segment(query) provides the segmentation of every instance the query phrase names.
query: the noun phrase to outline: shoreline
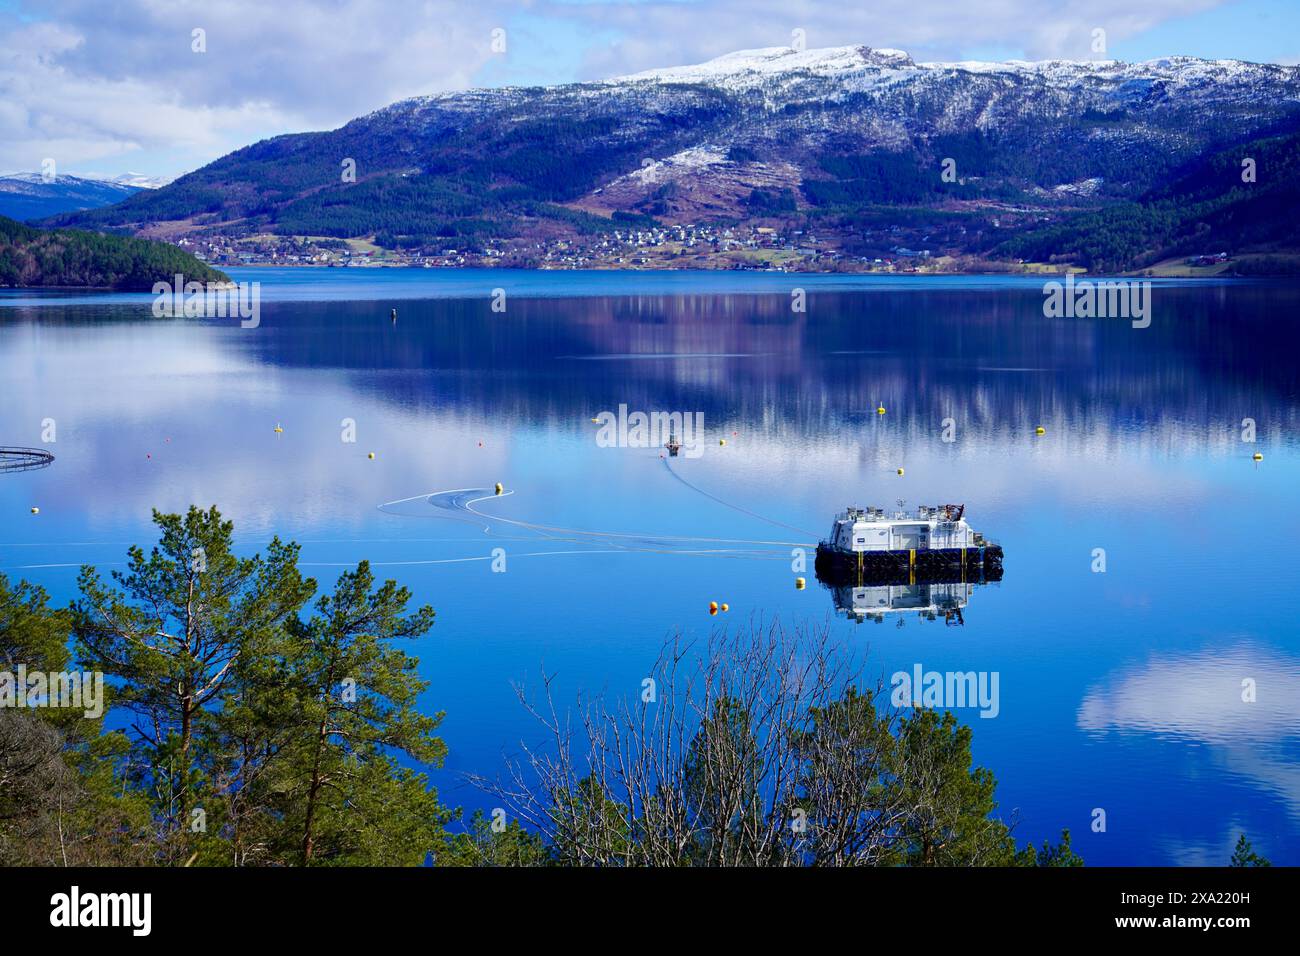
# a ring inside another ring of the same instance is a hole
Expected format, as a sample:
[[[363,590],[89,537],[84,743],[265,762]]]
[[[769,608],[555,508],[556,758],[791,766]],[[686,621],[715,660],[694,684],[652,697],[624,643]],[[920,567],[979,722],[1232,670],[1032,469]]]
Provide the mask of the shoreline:
[[[259,283],[262,304],[314,301],[406,301],[489,298],[498,287],[514,298],[670,297],[684,295],[789,295],[798,288],[808,293],[853,293],[926,291],[979,292],[1020,289],[1042,292],[1046,283],[1060,283],[1066,273],[977,273],[803,272],[691,269],[527,269],[496,267],[449,267],[433,268],[385,266],[335,268],[301,264],[240,266],[230,269],[232,283]],[[0,287],[0,309],[59,305],[146,304],[158,298],[151,290],[102,287],[37,286],[33,287]],[[1162,287],[1209,285],[1294,284],[1298,276],[1173,275],[1143,276],[1073,272],[1075,282],[1146,282]]]

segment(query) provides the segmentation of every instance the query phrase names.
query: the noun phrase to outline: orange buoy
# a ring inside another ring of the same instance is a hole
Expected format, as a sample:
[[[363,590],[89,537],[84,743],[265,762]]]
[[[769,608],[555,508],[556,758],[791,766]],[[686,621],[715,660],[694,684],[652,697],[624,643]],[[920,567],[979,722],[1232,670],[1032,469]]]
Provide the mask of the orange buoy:
[[[709,607],[709,614],[714,615],[718,614],[719,606],[717,602],[710,602]]]

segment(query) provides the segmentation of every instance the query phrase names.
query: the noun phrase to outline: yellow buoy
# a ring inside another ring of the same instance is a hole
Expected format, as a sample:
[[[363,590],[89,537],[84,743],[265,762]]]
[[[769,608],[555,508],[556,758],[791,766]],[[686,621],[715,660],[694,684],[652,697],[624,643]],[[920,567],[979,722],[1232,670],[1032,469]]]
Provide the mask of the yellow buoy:
[[[1262,461],[1264,456],[1260,453],[1256,452],[1253,456],[1253,460],[1256,462]]]
[[[30,512],[34,515],[38,515],[39,513],[39,507],[32,507]]]
[[[726,444],[726,440],[724,439],[720,439],[719,441],[719,445],[721,446],[725,446]]]
[[[375,459],[375,454],[374,452],[370,452],[369,454],[368,452],[368,459],[372,460]]]
[[[904,475],[904,469],[900,467],[900,468],[897,469],[897,473],[900,477]]]
[[[1045,434],[1045,428],[1041,426],[1038,426],[1035,431],[1037,435],[1041,436]]]
[[[806,583],[805,578],[801,577],[797,577],[795,580],[795,587],[797,590],[801,590],[805,589]]]
[[[720,610],[723,612],[729,611],[729,604],[723,602],[720,606]]]
[[[884,406],[880,405],[876,410],[878,415],[882,415],[886,414],[886,410]]]
[[[718,614],[719,606],[717,602],[710,602],[709,607],[709,614],[714,615]]]
[[[503,484],[498,481],[495,485],[495,494],[500,496],[503,492]]]

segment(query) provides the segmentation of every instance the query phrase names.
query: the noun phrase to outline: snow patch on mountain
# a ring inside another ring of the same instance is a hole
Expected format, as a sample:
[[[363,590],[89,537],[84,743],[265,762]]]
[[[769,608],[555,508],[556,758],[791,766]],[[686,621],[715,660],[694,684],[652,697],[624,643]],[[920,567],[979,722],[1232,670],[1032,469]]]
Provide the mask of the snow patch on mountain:
[[[789,74],[799,74],[829,78],[860,72],[866,69],[915,67],[911,57],[899,50],[887,49],[874,50],[863,45],[810,50],[796,50],[792,48],[767,48],[730,53],[701,64],[649,70],[608,80],[610,84],[647,81],[668,82],[721,82],[727,85],[750,82],[754,83]]]
[[[654,182],[670,171],[696,172],[710,166],[727,162],[726,154],[723,150],[706,146],[699,146],[686,149],[660,160],[647,160],[640,169],[631,175],[643,183]]]
[[[1091,177],[1072,183],[1061,184],[1053,187],[1052,192],[1059,196],[1092,197],[1098,194],[1104,182],[1103,177]]]

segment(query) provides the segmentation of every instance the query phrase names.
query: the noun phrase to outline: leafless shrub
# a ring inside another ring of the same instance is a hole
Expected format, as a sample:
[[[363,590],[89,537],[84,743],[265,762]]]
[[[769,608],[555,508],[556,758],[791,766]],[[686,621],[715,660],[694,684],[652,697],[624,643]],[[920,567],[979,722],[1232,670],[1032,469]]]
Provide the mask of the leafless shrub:
[[[56,727],[33,716],[0,708],[0,861],[28,862],[31,845],[41,836],[52,831],[59,833],[63,815],[80,796],[74,775],[63,760],[63,736]]]
[[[546,730],[544,743],[523,746],[499,779],[470,778],[548,842],[556,862],[570,865],[709,866],[872,865],[905,861],[916,840],[917,821],[937,821],[935,847],[941,846],[968,808],[954,805],[943,778],[951,769],[951,754],[941,747],[914,745],[924,738],[908,731],[922,723],[951,735],[952,726],[931,714],[910,718],[887,706],[880,685],[865,686],[861,654],[833,645],[827,626],[791,631],[775,621],[713,634],[698,646],[676,634],[666,643],[652,669],[654,700],[631,694],[579,699],[575,717],[557,706],[547,674],[539,701],[517,687],[519,700]],[[1007,833],[1000,821],[989,820],[991,837]]]

